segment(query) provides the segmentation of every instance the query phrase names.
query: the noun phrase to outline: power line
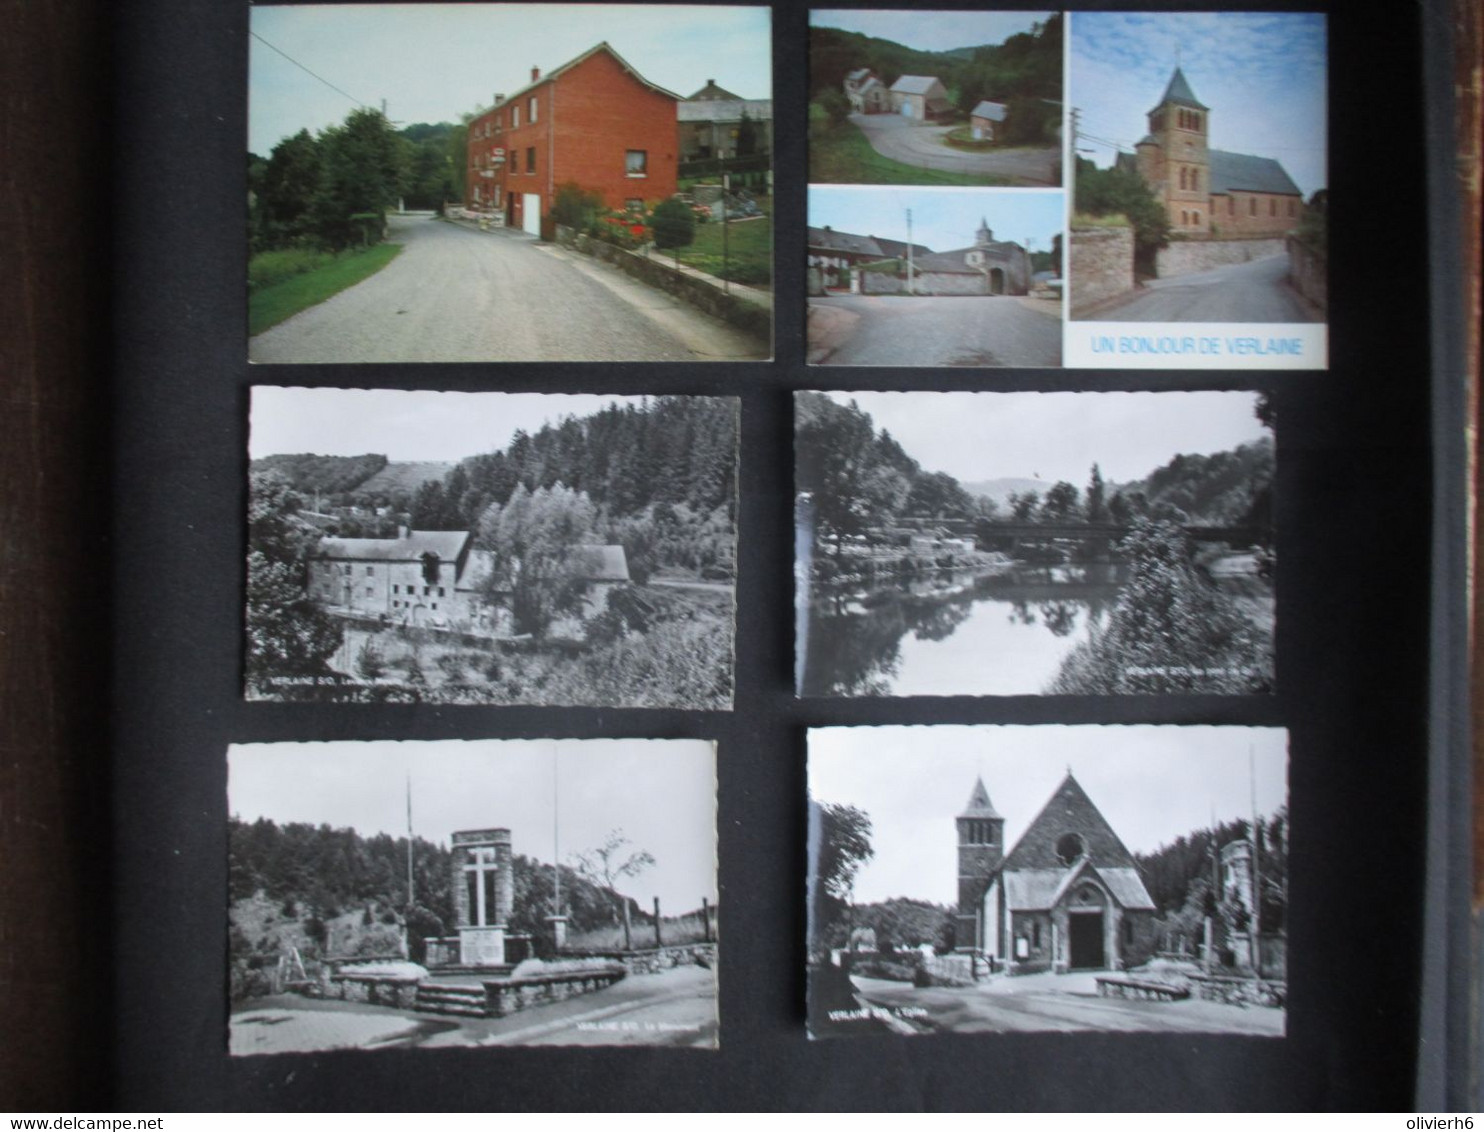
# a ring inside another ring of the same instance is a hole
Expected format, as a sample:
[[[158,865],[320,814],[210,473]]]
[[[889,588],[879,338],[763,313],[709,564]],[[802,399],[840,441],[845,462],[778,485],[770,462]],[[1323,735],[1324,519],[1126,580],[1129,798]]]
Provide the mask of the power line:
[[[363,108],[371,109],[368,105],[322,77],[255,32],[250,30],[250,35],[325,85]]]

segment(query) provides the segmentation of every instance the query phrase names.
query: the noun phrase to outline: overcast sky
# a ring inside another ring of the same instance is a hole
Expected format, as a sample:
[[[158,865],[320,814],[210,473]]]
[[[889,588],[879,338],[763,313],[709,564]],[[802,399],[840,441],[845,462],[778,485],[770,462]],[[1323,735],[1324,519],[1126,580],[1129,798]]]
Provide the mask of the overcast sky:
[[[657,894],[667,915],[698,908],[702,896],[716,902],[715,778],[713,745],[705,740],[579,740],[286,743],[235,745],[229,748],[229,813],[246,821],[307,822],[351,829],[362,835],[406,835],[406,789],[410,774],[414,835],[446,846],[455,830],[510,828],[514,851],[550,864],[553,857],[553,790],[560,788],[560,860],[571,864],[571,853],[600,846],[610,831],[620,828],[635,847],[653,853],[657,865],[618,886],[646,907]]]
[[[1255,767],[1257,813],[1267,817],[1287,798],[1287,735],[1283,729],[1199,726],[1038,726],[827,727],[809,730],[809,792],[814,801],[853,805],[870,815],[875,858],[857,874],[856,900],[868,903],[902,895],[949,905],[956,901],[956,816],[966,807],[976,776],[982,776],[994,808],[1005,818],[1004,843],[1008,851],[1047,802],[1069,769],[1130,852],[1149,851],[1211,824],[1213,809],[1217,822],[1252,816],[1250,764]]]
[[[770,14],[766,7],[592,4],[471,4],[252,6],[248,149],[265,158],[280,140],[306,127],[313,133],[342,121],[358,102],[377,108],[385,98],[389,117],[398,124],[458,122],[462,114],[492,105],[495,92],[509,95],[528,84],[532,65],[547,73],[605,40],[646,79],[680,96],[690,96],[710,79],[743,98],[772,98]],[[320,77],[313,78],[279,51]]]
[[[1111,165],[1116,150],[1106,142],[1116,142],[1128,152],[1148,131],[1147,114],[1160,100],[1178,62],[1197,99],[1209,108],[1209,143],[1217,149],[1278,159],[1306,196],[1326,185],[1326,29],[1322,13],[1173,13],[1079,12],[1070,14],[1069,101],[1082,112],[1079,145],[1100,167]]]
[[[395,461],[452,461],[504,449],[517,429],[533,432],[568,415],[586,416],[609,404],[638,403],[643,398],[578,394],[476,393],[257,386],[252,388],[249,451],[252,459],[275,454],[361,455],[369,453],[382,454]]]
[[[1212,454],[1270,435],[1255,417],[1255,392],[1013,393],[927,392],[831,392],[826,395],[843,405],[853,400],[872,417],[877,430],[884,428],[928,471],[943,471],[966,483],[1008,477],[1031,477],[1084,485],[1095,460],[1105,481],[1122,483],[1142,478],[1177,454]]]
[[[911,242],[942,252],[971,247],[982,218],[997,238],[1025,245],[1028,238],[1034,241],[1029,251],[1050,251],[1052,237],[1064,228],[1064,198],[1061,191],[989,189],[938,189],[890,186],[848,187],[811,185],[808,190],[808,224],[815,227],[827,226],[850,234],[878,236],[905,241],[908,235],[905,210],[912,209]]]
[[[985,12],[898,10],[817,10],[810,13],[811,25],[838,28],[892,41],[924,51],[944,51],[962,47],[974,47],[1001,43],[1012,35],[1029,31],[1033,23],[1046,21],[1049,12]]]

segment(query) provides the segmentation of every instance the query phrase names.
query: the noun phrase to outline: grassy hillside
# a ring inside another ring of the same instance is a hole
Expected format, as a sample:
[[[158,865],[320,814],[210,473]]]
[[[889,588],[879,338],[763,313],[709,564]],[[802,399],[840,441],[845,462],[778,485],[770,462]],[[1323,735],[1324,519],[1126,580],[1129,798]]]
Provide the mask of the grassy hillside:
[[[424,483],[441,481],[454,469],[454,462],[412,461],[389,461],[383,468],[360,484],[357,489],[357,494],[394,496],[400,493],[411,495]]]

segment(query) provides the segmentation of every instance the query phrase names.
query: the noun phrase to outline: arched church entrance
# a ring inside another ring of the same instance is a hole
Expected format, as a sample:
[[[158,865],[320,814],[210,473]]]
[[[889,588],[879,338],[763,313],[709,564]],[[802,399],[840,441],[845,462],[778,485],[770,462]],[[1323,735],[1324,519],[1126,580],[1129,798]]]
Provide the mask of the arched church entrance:
[[[1003,269],[999,268],[992,268],[989,273],[989,289],[991,294],[996,295],[1001,295],[1005,293],[1005,273]]]
[[[1107,965],[1104,949],[1104,913],[1101,909],[1093,911],[1075,911],[1069,917],[1069,966],[1073,969],[1101,969]]]

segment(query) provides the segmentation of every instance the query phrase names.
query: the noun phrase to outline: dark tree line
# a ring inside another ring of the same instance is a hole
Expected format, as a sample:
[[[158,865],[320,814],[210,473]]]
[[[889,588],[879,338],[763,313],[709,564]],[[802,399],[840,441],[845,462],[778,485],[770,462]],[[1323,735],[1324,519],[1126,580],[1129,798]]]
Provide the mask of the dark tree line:
[[[266,159],[249,154],[248,168],[250,196],[249,231],[251,249],[255,252],[288,247],[311,247],[336,250],[380,240],[383,215],[401,202],[413,209],[440,209],[446,201],[462,199],[466,126],[416,124],[398,132],[380,111],[362,107],[350,112],[342,123],[313,135],[306,129],[279,141]]]
[[[1169,920],[1183,917],[1193,923],[1206,916],[1224,915],[1227,919],[1241,921],[1241,912],[1251,913],[1251,909],[1223,908],[1215,887],[1214,857],[1226,844],[1248,838],[1251,824],[1242,818],[1178,837],[1174,842],[1148,853],[1135,853],[1135,860],[1160,916]],[[1261,931],[1276,932],[1285,928],[1288,878],[1288,824],[1286,807],[1281,807],[1272,815],[1258,820],[1258,875],[1260,883]],[[1245,929],[1245,921],[1235,926]]]
[[[825,27],[810,28],[810,98],[819,98],[827,92],[841,92],[846,73],[867,66],[889,87],[903,74],[936,75],[956,98],[957,107],[965,114],[982,99],[1003,101],[1062,98],[1062,17],[1054,13],[1027,32],[1014,34],[998,45],[970,45],[944,52],[923,51],[886,39]]]
[[[418,837],[412,840],[414,904],[408,905],[406,838],[380,834],[364,837],[352,829],[302,823],[279,824],[263,817],[251,823],[229,818],[229,891],[232,902],[248,899],[259,893],[280,906],[287,917],[321,922],[360,908],[369,919],[395,922],[404,918],[415,941],[452,934],[457,926],[449,849]],[[512,931],[543,939],[549,937],[554,881],[551,865],[517,853],[512,859],[513,897]],[[573,932],[584,932],[614,925],[619,914],[619,900],[628,901],[631,918],[644,919],[644,910],[634,901],[592,883],[571,867],[560,865],[562,906]]]
[[[283,477],[294,491],[302,495],[317,492],[327,495],[337,495],[350,492],[387,466],[388,460],[385,455],[369,454],[351,457],[304,454],[277,454],[253,460],[252,471],[273,472]]]

